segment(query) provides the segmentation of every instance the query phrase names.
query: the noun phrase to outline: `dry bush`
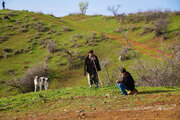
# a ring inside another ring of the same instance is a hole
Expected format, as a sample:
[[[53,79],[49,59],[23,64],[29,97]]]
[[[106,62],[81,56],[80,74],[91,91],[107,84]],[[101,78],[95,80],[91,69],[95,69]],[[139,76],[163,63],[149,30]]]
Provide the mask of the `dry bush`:
[[[73,37],[80,39],[82,39],[83,36],[81,34],[77,34]]]
[[[14,49],[13,55],[21,54],[21,51],[15,50]]]
[[[167,86],[176,86],[180,87],[180,62],[179,64],[180,58],[180,52],[177,52],[176,55],[169,59],[167,59],[159,64],[157,62],[151,63],[151,64],[145,61],[142,63],[144,67],[143,69],[140,65],[135,64],[134,71],[136,71],[137,74],[139,78],[139,81],[137,81],[137,84],[143,86],[150,86],[154,87]]]
[[[116,5],[118,6],[108,6],[107,10],[111,12],[114,16],[117,16],[118,15],[118,11],[120,7],[120,5]]]
[[[22,89],[23,88],[24,91],[27,92],[33,91],[34,85],[34,80],[35,76],[42,76],[47,77],[48,73],[47,66],[46,64],[37,64],[39,65],[35,65],[28,69],[25,73],[20,80],[19,85]]]
[[[166,33],[167,33],[168,21],[164,19],[158,19],[158,20],[153,22],[155,33],[155,34],[157,37]]]
[[[70,31],[72,30],[68,27],[64,27],[63,30],[64,31]]]
[[[106,82],[106,85],[111,85],[109,84],[113,83],[109,73],[109,66],[110,62],[108,58],[104,58],[104,60],[100,62],[100,63],[102,70],[103,74],[104,73],[105,78],[103,79],[106,79],[102,82],[105,84]]]
[[[15,13],[16,12],[12,11],[9,11],[8,14],[8,16],[15,16],[14,12]]]
[[[13,50],[9,48],[5,48],[4,47],[3,52],[8,53],[13,51]]]
[[[125,47],[123,47],[121,51],[119,53],[119,59],[122,61],[124,61],[128,58],[129,48]]]
[[[45,32],[50,28],[43,26],[45,25],[41,22],[37,22],[34,27],[34,29],[38,31],[39,32]]]
[[[28,29],[24,28],[22,28],[18,31],[23,33],[28,32]]]
[[[47,49],[48,49],[50,53],[54,53],[57,49],[57,43],[56,42],[51,40],[51,42],[50,40],[47,44]]]
[[[143,28],[143,32],[140,34],[143,34],[150,33],[154,31],[154,27],[153,26],[145,25]]]
[[[130,26],[129,30],[133,32],[140,29],[142,27],[135,25],[131,26]]]
[[[125,29],[119,26],[116,28],[117,29],[112,32],[122,33]]]
[[[0,41],[3,42],[8,40],[8,37],[6,36],[0,36]]]
[[[103,18],[105,21],[110,20],[114,18],[113,16],[104,16]]]

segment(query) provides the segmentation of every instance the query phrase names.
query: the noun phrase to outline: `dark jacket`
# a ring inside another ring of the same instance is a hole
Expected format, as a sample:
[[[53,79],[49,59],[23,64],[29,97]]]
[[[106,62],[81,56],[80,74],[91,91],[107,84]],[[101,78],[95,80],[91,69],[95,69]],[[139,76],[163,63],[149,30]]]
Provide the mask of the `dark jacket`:
[[[101,70],[98,58],[96,55],[92,55],[95,57],[94,63],[93,64],[93,62],[89,57],[89,55],[88,55],[85,60],[84,67],[84,72],[88,72],[88,73],[92,74],[96,73],[96,69],[97,68],[97,71],[101,71]],[[96,68],[95,67],[94,64],[95,62]]]
[[[129,72],[126,72],[126,74],[122,79],[121,83],[122,83],[128,88],[132,91],[135,89],[134,79],[133,78]]]

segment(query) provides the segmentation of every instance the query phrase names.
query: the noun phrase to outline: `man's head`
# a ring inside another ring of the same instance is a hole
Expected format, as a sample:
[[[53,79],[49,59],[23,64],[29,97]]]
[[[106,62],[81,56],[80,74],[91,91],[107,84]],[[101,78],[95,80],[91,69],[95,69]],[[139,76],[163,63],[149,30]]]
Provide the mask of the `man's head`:
[[[90,50],[88,53],[88,54],[90,57],[93,56],[93,52],[94,54],[93,50]]]
[[[126,69],[124,68],[121,69],[122,76],[125,76],[126,74]]]

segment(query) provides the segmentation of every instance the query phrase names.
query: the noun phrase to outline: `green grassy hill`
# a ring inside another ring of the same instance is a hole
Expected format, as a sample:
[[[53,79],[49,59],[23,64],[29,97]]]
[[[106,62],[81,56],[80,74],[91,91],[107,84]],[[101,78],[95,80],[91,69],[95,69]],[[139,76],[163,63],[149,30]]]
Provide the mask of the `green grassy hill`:
[[[167,39],[163,41],[161,38],[154,38],[154,33],[141,34],[145,25],[150,25],[153,23],[146,23],[142,22],[125,24],[117,22],[117,20],[113,17],[96,15],[92,16],[84,15],[71,15],[59,18],[52,15],[47,15],[40,13],[35,13],[26,11],[0,10],[0,16],[9,15],[11,20],[0,20],[0,85],[0,96],[3,97],[19,94],[17,90],[13,88],[5,86],[4,81],[13,79],[15,77],[19,78],[32,66],[39,63],[44,62],[45,57],[48,57],[49,77],[51,81],[49,89],[58,89],[62,87],[81,86],[88,86],[86,78],[83,75],[83,63],[88,51],[92,48],[101,61],[108,59],[110,63],[109,66],[109,70],[110,74],[115,73],[114,69],[119,65],[127,68],[127,70],[131,72],[137,82],[138,77],[131,67],[137,60],[130,49],[129,59],[122,62],[118,61],[119,53],[123,47],[127,46],[127,43],[122,33],[114,32],[118,26],[122,27],[127,33],[127,38],[133,48],[135,49],[139,59],[149,61],[156,60],[160,61],[165,56],[171,56],[171,52],[167,50],[167,47],[172,48],[173,44],[180,43],[179,39],[173,34],[180,33],[179,25],[180,16],[173,14],[169,19],[169,23],[167,32],[168,34]],[[75,59],[75,63],[77,66],[73,69],[70,68],[70,64],[68,61],[68,56],[61,51],[65,49],[72,53]],[[58,51],[52,54],[51,55],[46,47],[49,41],[56,41]],[[104,72],[100,72],[103,81]]]

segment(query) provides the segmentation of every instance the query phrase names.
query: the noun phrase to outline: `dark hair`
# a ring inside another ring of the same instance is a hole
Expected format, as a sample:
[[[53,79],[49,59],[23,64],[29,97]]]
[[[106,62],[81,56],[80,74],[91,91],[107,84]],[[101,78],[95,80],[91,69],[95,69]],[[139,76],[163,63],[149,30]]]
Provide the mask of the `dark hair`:
[[[91,50],[87,53],[93,53],[93,50]]]
[[[127,69],[123,68],[121,69],[121,73],[123,73],[127,71],[125,70]]]

